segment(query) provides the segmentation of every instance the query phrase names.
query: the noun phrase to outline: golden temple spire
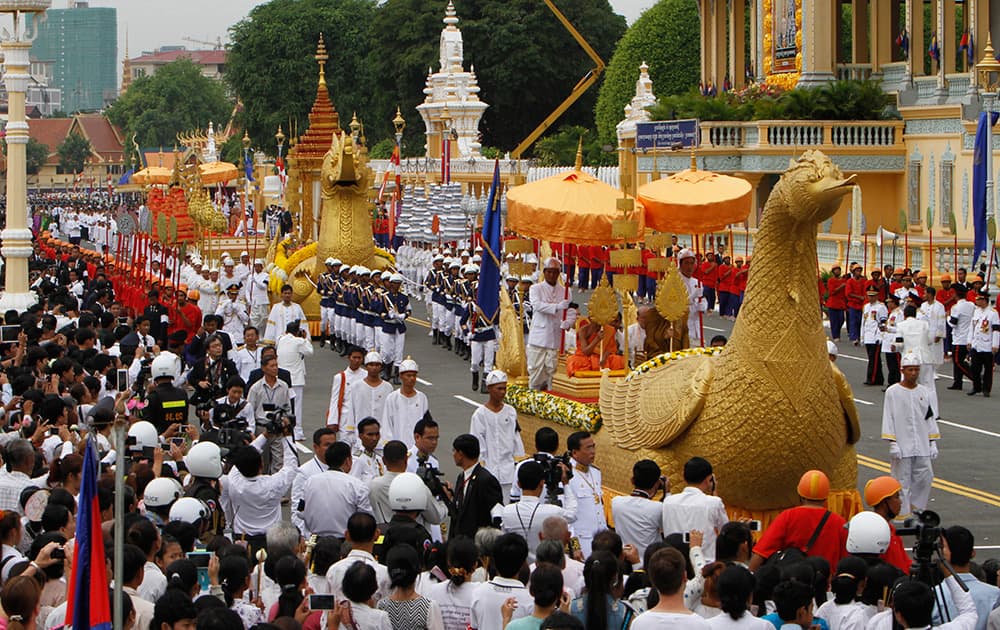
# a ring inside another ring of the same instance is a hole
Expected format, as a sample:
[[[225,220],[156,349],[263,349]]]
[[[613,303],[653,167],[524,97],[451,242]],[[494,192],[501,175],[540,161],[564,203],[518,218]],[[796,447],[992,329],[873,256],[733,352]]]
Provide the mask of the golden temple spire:
[[[582,171],[582,152],[583,136],[581,135],[579,140],[578,147],[576,155],[575,164],[575,171]]]
[[[122,64],[122,81],[120,93],[124,94],[130,86],[131,80],[131,64],[129,56],[128,41],[128,33],[126,29],[124,58]]]
[[[325,78],[325,64],[328,59],[328,57],[322,33],[320,33],[317,47],[317,51],[314,56],[319,66],[319,83],[322,87],[326,85]]]

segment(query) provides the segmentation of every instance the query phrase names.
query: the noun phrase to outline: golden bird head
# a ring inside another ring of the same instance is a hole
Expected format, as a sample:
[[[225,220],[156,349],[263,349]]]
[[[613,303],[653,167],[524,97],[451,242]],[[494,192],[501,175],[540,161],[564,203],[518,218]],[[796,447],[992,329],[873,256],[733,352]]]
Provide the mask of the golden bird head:
[[[810,150],[805,152],[782,176],[774,191],[791,218],[801,222],[819,223],[833,216],[840,207],[842,197],[853,189],[854,183],[854,175],[845,178],[840,170],[829,157],[819,151]]]

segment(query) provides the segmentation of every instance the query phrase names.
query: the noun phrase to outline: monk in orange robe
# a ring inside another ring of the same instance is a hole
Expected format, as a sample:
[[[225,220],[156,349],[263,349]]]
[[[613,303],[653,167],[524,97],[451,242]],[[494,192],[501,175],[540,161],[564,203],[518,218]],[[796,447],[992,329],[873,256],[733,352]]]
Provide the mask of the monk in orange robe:
[[[615,370],[624,369],[624,357],[620,354],[616,339],[616,329],[610,325],[602,326],[585,318],[580,322],[577,332],[576,350],[572,356],[568,357],[566,363],[567,373],[571,378],[577,371],[596,371],[606,367]]]

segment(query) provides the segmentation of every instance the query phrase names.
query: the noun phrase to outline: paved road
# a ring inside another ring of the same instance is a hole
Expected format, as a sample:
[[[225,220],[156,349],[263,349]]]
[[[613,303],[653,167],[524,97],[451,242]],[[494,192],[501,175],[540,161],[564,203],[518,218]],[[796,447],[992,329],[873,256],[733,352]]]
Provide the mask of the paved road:
[[[930,508],[941,514],[943,525],[961,524],[971,528],[981,549],[979,560],[1000,555],[1000,486],[996,479],[993,457],[1000,446],[1000,422],[996,421],[997,398],[967,397],[965,393],[945,389],[951,384],[950,366],[944,375],[939,375],[937,384],[942,413],[940,456],[934,463],[936,478]],[[468,363],[460,361],[456,355],[430,343],[423,304],[414,302],[414,315],[407,334],[406,350],[421,366],[418,387],[428,395],[432,413],[442,426],[438,456],[450,480],[458,472],[450,460],[450,445],[455,436],[468,430],[471,413],[487,397],[472,390]],[[888,448],[880,438],[882,394],[881,388],[862,386],[866,365],[864,349],[850,344],[845,335],[838,364],[853,385],[862,428],[862,437],[857,446],[859,457],[859,489],[868,479],[888,472]],[[336,353],[319,347],[309,362],[304,410],[306,435],[323,423],[333,375],[347,363]],[[705,321],[706,334],[729,334],[732,324],[715,316]],[[531,450],[531,436],[526,436],[526,447]]]

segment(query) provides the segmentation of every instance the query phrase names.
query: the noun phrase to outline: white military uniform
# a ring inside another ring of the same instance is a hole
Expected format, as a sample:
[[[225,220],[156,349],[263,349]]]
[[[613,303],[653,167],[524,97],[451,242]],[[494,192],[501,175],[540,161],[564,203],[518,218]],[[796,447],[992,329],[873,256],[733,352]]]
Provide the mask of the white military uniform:
[[[359,441],[352,451],[352,464],[350,475],[365,484],[366,488],[373,479],[380,477],[385,473],[385,466],[382,459],[382,449],[378,446],[372,452],[365,451],[361,446]]]
[[[250,373],[255,369],[260,367],[260,356],[262,348],[258,346],[252,350],[243,345],[231,351],[230,357],[236,365],[240,376],[245,384],[249,379]]]
[[[973,314],[976,309],[975,305],[967,300],[963,295],[952,307],[948,324],[952,329],[953,346],[966,345],[970,344],[971,323]]]
[[[934,356],[932,350],[934,343],[934,336],[927,321],[912,317],[896,324],[896,342],[902,337],[902,345],[896,349],[903,355],[912,354],[920,361],[920,371],[918,383],[926,387],[931,401],[931,405],[936,417],[940,416],[934,378],[935,374]]]
[[[937,454],[936,440],[941,439],[931,403],[931,395],[928,389],[919,383],[911,389],[898,382],[886,390],[883,409],[882,438],[890,442],[891,475],[902,484],[901,498],[902,502],[900,516],[905,516],[915,510],[922,510],[927,507],[933,478],[932,460]]]
[[[517,412],[510,404],[504,404],[499,412],[495,412],[481,404],[471,416],[470,433],[478,439],[480,444],[480,463],[496,477],[503,491],[504,503],[509,502],[511,486],[515,481],[515,458],[524,456],[524,446],[517,428]]]
[[[532,285],[529,290],[529,299],[533,309],[526,351],[529,376],[529,386],[533,389],[541,389],[551,384],[557,365],[557,354],[560,347],[563,333],[563,324],[572,323],[568,318],[563,322],[563,315],[572,299],[568,286],[551,285],[543,281]]]
[[[429,409],[427,397],[421,391],[416,391],[412,397],[405,396],[400,389],[392,392],[387,396],[384,410],[386,421],[382,426],[382,436],[385,441],[398,440],[410,447],[414,446],[413,428]]]
[[[252,325],[256,327],[262,335],[266,328],[270,303],[268,293],[269,276],[265,271],[251,273],[243,287],[243,291],[246,302],[250,305],[250,320]]]
[[[588,557],[591,552],[593,538],[596,533],[607,528],[607,524],[605,515],[601,471],[596,467],[592,465],[585,470],[573,460],[574,474],[569,483],[567,490],[575,495],[577,504],[577,516],[574,527],[584,557]]]
[[[246,303],[238,295],[235,301],[229,299],[228,295],[220,301],[215,313],[223,318],[223,322],[222,329],[229,334],[234,344],[242,344],[244,339],[244,330],[249,322],[249,315]]]
[[[875,303],[866,302],[863,309],[861,332],[861,343],[868,345],[873,345],[881,342],[882,338],[881,332],[879,328],[880,322],[888,320],[888,311],[885,305],[881,302],[876,301]]]
[[[278,339],[276,346],[277,357],[279,367],[288,370],[292,385],[291,388],[294,395],[294,413],[296,420],[294,433],[296,440],[301,440],[303,436],[302,426],[304,423],[303,408],[304,388],[306,380],[306,374],[305,357],[314,355],[314,348],[309,340],[285,331]]]
[[[919,307],[918,318],[925,320],[929,325],[931,341],[931,364],[935,369],[944,362],[944,341],[946,334],[947,315],[943,304],[935,300],[931,301],[926,301]]]
[[[304,324],[307,320],[301,306],[293,302],[287,306],[282,302],[278,302],[272,307],[268,316],[266,329],[261,339],[267,342],[274,343],[285,332],[287,325],[291,322],[298,320]],[[307,326],[302,326],[307,334],[306,338],[309,339],[309,332]]]

